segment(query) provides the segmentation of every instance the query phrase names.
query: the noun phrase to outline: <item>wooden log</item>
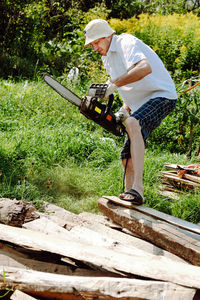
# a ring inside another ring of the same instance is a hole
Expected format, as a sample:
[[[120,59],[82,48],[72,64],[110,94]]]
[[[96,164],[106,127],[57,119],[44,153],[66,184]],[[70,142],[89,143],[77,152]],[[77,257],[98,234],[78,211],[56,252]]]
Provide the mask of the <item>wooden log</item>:
[[[106,270],[114,272],[119,272],[125,276],[137,275],[154,279],[171,282],[185,286],[200,289],[200,269],[199,267],[179,262],[173,261],[164,257],[160,257],[153,255],[141,255],[141,251],[136,250],[128,255],[123,253],[116,252],[105,247],[97,247],[79,243],[72,241],[69,243],[65,240],[31,230],[20,228],[11,227],[9,226],[0,224],[0,240],[8,241],[14,244],[18,244],[24,247],[31,249],[31,247],[37,248],[46,251],[75,259],[96,267],[102,270]]]
[[[16,226],[20,227],[26,222],[39,218],[39,214],[37,213],[36,209],[31,202],[27,202],[19,201],[15,199],[13,200],[5,198],[0,198],[0,222],[11,226]]]
[[[12,288],[16,286],[20,290],[29,294],[42,297],[46,299],[60,299],[64,300],[83,299],[100,299],[104,300],[112,299],[131,300],[135,299],[142,300],[142,299],[157,300],[163,299],[164,300],[173,300],[182,299],[184,294],[184,300],[192,300],[196,291],[193,289],[187,288],[170,283],[155,281],[147,281],[134,279],[120,278],[107,278],[75,277],[45,273],[28,270],[24,270],[13,268],[7,268],[3,271],[0,267],[0,277],[2,282],[5,276],[6,287]],[[1,284],[5,286],[5,282]]]
[[[11,295],[10,299],[13,300],[34,300],[34,299],[36,300],[36,298],[33,298],[33,297],[26,294],[21,291],[17,290],[15,290],[15,292]]]
[[[110,202],[104,198],[100,198],[98,202],[99,209],[106,215],[117,223],[139,234],[143,238],[152,242],[166,250],[171,252],[183,258],[191,263],[195,265],[200,266],[200,242],[196,239],[189,236],[190,232],[185,233],[180,231],[177,227],[162,221],[156,219],[151,216],[147,216],[140,212],[135,210],[121,207]],[[199,239],[200,235],[196,235]]]
[[[154,217],[158,220],[162,220],[168,223],[176,226],[185,230],[187,230],[199,235],[200,235],[200,226],[173,216],[167,214],[156,210],[146,206],[142,205],[143,206],[131,206],[132,210],[138,211],[147,215]],[[114,196],[103,196],[104,199],[111,200],[111,201],[116,199],[116,203],[117,202],[119,198]]]

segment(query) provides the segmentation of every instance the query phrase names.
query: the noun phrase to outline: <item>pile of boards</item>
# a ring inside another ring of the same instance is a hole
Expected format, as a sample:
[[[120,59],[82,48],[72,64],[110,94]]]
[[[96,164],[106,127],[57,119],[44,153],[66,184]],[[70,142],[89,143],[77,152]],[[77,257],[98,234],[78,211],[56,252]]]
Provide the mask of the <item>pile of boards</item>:
[[[177,192],[183,190],[193,190],[196,188],[200,188],[200,165],[195,164],[186,166],[174,164],[166,163],[165,162],[164,167],[169,170],[163,171],[161,172],[161,176],[163,185],[165,190]]]
[[[117,197],[104,196],[98,200],[98,206],[101,214],[86,213],[74,214],[53,204],[45,203],[43,213],[38,212],[31,203],[7,199],[0,199],[0,283],[1,295],[7,294],[7,299],[19,300],[44,299],[83,299],[87,300],[106,299],[147,299],[158,300],[163,299],[180,300],[200,299],[200,226],[178,219],[145,206],[132,207],[128,205],[124,207],[120,205]]]

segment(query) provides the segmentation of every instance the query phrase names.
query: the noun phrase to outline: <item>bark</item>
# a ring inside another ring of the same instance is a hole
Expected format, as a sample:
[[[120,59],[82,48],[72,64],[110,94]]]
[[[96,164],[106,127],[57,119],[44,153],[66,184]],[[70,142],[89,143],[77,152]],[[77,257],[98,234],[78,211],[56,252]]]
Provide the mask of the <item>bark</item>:
[[[0,198],[0,222],[7,225],[20,227],[26,222],[28,222],[38,218],[40,216],[39,215],[36,210],[32,203],[28,202],[19,201],[14,199],[14,200],[4,198]]]

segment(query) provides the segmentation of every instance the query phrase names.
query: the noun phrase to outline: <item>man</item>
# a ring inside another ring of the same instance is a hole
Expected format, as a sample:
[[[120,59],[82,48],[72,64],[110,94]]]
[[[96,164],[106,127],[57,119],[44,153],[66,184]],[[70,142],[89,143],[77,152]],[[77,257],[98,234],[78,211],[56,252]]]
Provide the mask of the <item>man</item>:
[[[161,60],[153,50],[143,42],[132,35],[125,33],[117,36],[114,31],[105,20],[99,19],[95,19],[87,24],[84,31],[85,35],[85,46],[91,45],[95,51],[99,52],[102,56],[102,60],[107,72],[110,76],[105,96],[105,99],[117,89],[123,101],[123,106],[116,115],[118,117],[125,122],[128,135],[125,140],[125,143],[121,153],[122,164],[125,171],[125,193],[120,194],[119,197],[124,200],[129,201],[137,205],[144,203],[143,190],[143,172],[145,145],[148,137],[153,129],[155,129],[168,114],[175,108],[177,96],[175,86],[169,74]],[[88,95],[92,95],[92,91],[88,90]]]

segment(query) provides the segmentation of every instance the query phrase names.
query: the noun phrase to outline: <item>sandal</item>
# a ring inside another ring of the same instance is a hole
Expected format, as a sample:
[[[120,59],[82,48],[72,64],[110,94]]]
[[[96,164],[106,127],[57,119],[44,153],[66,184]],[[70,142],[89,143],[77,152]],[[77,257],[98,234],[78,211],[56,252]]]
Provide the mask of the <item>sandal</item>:
[[[133,189],[129,189],[129,190],[125,192],[121,195],[120,194],[119,198],[125,201],[130,201],[132,204],[137,205],[142,205],[144,203],[144,199],[143,198],[137,191]],[[134,196],[128,199],[125,199],[125,195],[127,195],[128,194]]]

